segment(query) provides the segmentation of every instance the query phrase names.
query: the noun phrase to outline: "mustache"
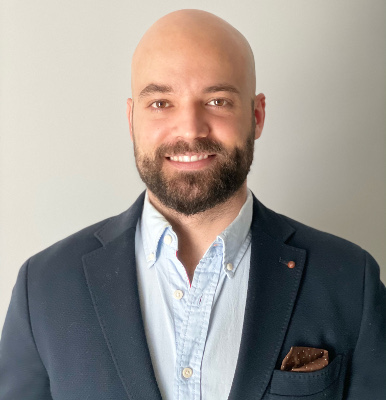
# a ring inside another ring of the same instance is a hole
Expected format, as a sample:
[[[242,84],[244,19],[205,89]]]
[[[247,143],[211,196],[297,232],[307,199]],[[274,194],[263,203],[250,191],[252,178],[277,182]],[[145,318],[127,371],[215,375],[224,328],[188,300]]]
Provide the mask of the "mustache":
[[[167,154],[170,156],[180,155],[179,154],[191,152],[192,153],[199,153],[203,152],[210,153],[223,154],[227,153],[223,146],[217,142],[205,137],[196,139],[193,143],[189,143],[179,139],[176,143],[167,143],[162,145],[158,147],[155,154],[157,158],[163,158]]]

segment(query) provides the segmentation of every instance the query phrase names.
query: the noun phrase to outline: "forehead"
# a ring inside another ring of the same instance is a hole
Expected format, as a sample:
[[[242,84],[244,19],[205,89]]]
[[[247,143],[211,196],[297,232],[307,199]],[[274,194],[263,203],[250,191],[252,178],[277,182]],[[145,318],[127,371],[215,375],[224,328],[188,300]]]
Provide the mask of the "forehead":
[[[215,84],[219,82],[225,82],[234,86],[242,93],[248,89],[248,64],[245,56],[238,48],[232,51],[221,44],[206,40],[178,40],[170,38],[168,43],[163,42],[158,44],[153,42],[143,46],[133,60],[132,73],[132,86],[133,96],[137,96],[150,82],[157,82],[171,86],[175,91],[198,90]]]

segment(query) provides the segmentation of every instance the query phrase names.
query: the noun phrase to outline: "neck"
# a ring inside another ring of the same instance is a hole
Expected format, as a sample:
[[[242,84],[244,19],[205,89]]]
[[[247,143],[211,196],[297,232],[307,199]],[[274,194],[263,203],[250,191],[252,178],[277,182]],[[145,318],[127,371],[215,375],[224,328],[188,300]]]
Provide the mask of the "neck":
[[[149,199],[152,205],[168,220],[177,236],[179,245],[178,254],[179,259],[185,267],[191,281],[192,280],[195,268],[203,256],[210,245],[216,238],[237,216],[246,200],[247,194],[246,181],[241,188],[230,198],[225,202],[218,205],[210,209],[195,215],[187,216],[179,213],[163,205],[153,193],[148,190]]]

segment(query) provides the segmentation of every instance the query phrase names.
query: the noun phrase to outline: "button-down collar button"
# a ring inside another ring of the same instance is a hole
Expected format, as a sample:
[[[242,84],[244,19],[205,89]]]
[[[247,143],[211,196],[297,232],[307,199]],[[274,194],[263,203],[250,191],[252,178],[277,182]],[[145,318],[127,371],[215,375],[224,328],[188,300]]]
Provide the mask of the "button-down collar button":
[[[169,245],[171,244],[173,239],[172,238],[170,235],[166,235],[164,238],[164,240],[163,240],[165,244]]]
[[[153,261],[155,258],[155,254],[154,253],[150,253],[147,257],[147,261]]]
[[[183,291],[179,290],[175,290],[173,294],[174,298],[178,300],[180,300],[184,295]]]
[[[295,267],[295,265],[296,265],[294,261],[290,261],[287,263],[287,267],[291,269]]]
[[[188,379],[192,376],[193,372],[193,370],[191,368],[187,367],[183,369],[182,374],[184,378]]]
[[[233,269],[233,264],[232,263],[228,263],[226,264],[226,268],[228,271],[232,271]]]

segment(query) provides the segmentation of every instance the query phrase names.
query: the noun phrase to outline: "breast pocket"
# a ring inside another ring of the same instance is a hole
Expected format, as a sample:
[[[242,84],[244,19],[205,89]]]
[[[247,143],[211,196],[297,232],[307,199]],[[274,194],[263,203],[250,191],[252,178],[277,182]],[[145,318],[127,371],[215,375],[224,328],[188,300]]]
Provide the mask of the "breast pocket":
[[[268,399],[273,400],[293,400],[300,399],[315,400],[324,399],[335,400],[342,399],[345,373],[345,359],[343,355],[337,355],[333,361],[327,366],[319,371],[311,372],[292,372],[275,370],[272,377],[270,386]]]

